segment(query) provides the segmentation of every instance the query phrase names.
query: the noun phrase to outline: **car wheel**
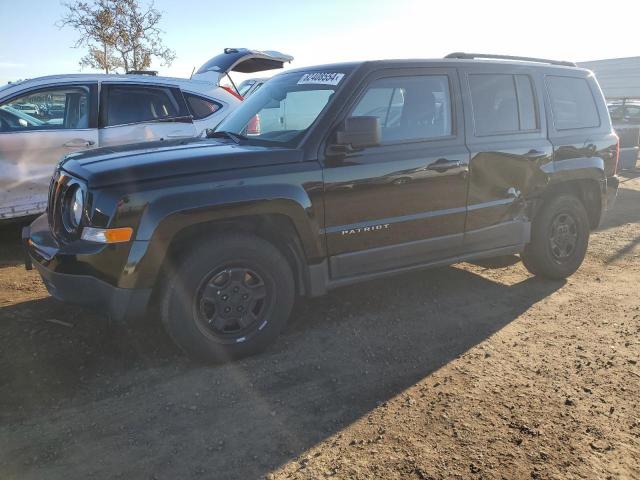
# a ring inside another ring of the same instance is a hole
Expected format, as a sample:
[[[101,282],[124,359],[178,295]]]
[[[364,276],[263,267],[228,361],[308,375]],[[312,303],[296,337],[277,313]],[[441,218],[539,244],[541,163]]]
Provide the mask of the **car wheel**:
[[[547,200],[532,222],[531,242],[527,245],[521,257],[526,268],[533,274],[553,279],[559,279],[568,277],[580,267],[586,254],[590,230],[589,220],[584,206],[576,197],[569,195],[560,195]]]
[[[225,234],[210,237],[198,244],[193,251],[179,261],[174,275],[165,282],[160,316],[170,337],[189,355],[204,362],[223,362],[258,353],[274,341],[288,320],[294,300],[295,289],[292,271],[286,259],[274,245],[258,237],[241,234]]]

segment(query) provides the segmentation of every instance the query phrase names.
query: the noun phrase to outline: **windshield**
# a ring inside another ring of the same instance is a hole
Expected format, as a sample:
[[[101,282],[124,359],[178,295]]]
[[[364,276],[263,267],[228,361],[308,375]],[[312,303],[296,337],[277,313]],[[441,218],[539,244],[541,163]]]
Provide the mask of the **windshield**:
[[[300,139],[328,104],[344,77],[344,73],[311,72],[309,73],[294,73],[281,75],[269,81],[246,100],[215,129],[219,132],[224,131],[233,133],[247,138],[250,142],[280,145],[292,144]]]
[[[241,83],[240,84],[238,88],[238,93],[243,97],[245,97],[248,92],[251,88],[256,82],[255,80],[246,80]]]

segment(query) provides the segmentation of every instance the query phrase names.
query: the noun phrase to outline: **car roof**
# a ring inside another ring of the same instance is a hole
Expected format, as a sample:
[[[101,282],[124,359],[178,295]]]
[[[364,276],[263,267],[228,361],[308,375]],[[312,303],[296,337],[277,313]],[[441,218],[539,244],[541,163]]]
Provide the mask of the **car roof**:
[[[439,58],[437,59],[395,59],[337,63],[314,66],[310,66],[287,70],[279,74],[305,72],[323,70],[335,70],[346,73],[357,70],[366,71],[389,68],[441,67],[439,68],[456,67],[468,67],[474,65],[526,66],[551,70],[574,71],[581,71],[591,74],[590,70],[584,68],[572,66],[529,61],[494,59],[470,59],[448,58]]]
[[[56,75],[44,76],[12,83],[4,86],[0,88],[0,98],[28,88],[54,84],[61,84],[81,82],[104,82],[161,84],[168,85],[182,86],[188,89],[188,86],[192,87],[197,90],[208,89],[212,89],[218,86],[210,82],[203,80],[193,80],[185,78],[168,77],[138,74],[62,74]]]

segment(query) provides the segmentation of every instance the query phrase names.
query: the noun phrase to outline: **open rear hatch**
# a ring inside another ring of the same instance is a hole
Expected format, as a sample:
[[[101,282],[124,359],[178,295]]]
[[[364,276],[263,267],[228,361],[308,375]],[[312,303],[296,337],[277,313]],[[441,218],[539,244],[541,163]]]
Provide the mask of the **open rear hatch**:
[[[260,72],[268,70],[283,68],[284,64],[293,60],[293,57],[276,51],[263,51],[251,50],[244,48],[226,48],[223,53],[212,58],[203,65],[197,71],[192,77],[193,79],[209,81],[219,85],[222,78],[231,72],[250,73]]]

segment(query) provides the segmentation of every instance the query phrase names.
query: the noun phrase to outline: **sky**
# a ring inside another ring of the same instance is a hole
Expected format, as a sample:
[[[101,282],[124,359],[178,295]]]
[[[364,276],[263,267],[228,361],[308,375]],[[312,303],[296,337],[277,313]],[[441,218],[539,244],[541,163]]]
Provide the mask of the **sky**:
[[[171,67],[151,66],[163,75],[188,77],[192,71],[227,47],[243,47],[261,50],[277,50],[294,56],[293,67],[354,60],[393,58],[438,58],[454,51],[483,52],[582,61],[640,55],[637,28],[616,28],[615,17],[632,18],[640,14],[640,3],[626,0],[608,0],[605,11],[614,15],[606,18],[604,12],[598,12],[602,2],[557,0],[504,1],[500,0],[449,1],[407,0],[244,0],[235,2],[207,0],[155,0],[155,7],[163,13],[161,24],[165,44],[176,51],[177,58]],[[72,47],[79,36],[70,28],[60,29],[54,25],[64,13],[61,0],[0,0],[0,17],[3,21],[0,31],[0,86],[12,80],[62,73],[92,72],[79,67],[78,60],[87,52]]]

